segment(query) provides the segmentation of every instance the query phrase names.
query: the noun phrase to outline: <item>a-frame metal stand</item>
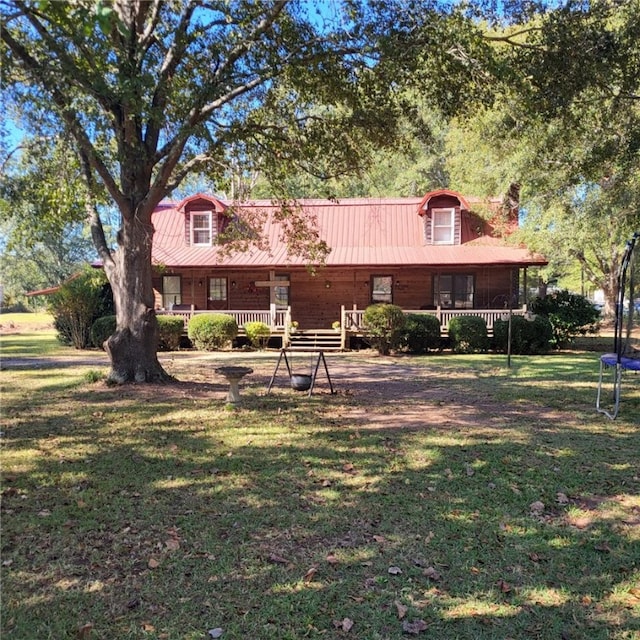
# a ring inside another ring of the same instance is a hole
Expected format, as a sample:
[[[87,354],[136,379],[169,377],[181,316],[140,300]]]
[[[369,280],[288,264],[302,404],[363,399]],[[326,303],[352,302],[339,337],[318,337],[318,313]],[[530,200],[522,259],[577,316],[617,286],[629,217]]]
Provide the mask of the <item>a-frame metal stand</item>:
[[[336,393],[333,386],[323,350],[318,352],[312,374],[308,375],[300,375],[296,376],[292,371],[286,349],[281,349],[277,363],[270,381],[266,393],[269,394],[273,386],[279,369],[283,361],[284,361],[292,388],[302,391],[308,390],[308,396],[310,397],[314,389],[321,361],[330,387],[331,395]],[[309,386],[299,386],[293,385],[297,378],[310,378],[310,382]]]

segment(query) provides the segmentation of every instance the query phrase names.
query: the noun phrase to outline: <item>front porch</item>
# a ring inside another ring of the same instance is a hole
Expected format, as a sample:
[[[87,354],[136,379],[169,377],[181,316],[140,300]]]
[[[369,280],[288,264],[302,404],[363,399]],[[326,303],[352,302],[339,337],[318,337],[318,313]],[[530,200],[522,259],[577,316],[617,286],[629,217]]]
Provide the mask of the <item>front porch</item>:
[[[177,315],[183,318],[186,331],[189,320],[197,314],[223,313],[234,317],[238,325],[240,335],[244,334],[244,325],[249,322],[262,322],[270,328],[272,337],[281,337],[283,347],[290,347],[294,339],[301,350],[333,350],[339,344],[339,350],[348,350],[351,337],[361,337],[366,335],[363,319],[365,309],[352,308],[348,309],[342,304],[340,316],[340,326],[335,328],[319,327],[299,331],[292,322],[291,307],[280,309],[272,304],[269,309],[259,310],[199,310],[192,308],[176,308],[169,310],[157,310],[157,315]],[[433,310],[415,309],[405,309],[404,314],[417,314],[434,315],[440,320],[441,337],[447,336],[449,324],[452,318],[460,316],[479,316],[485,320],[489,335],[493,334],[494,322],[508,316],[509,311],[504,309],[447,309],[437,308]],[[513,315],[524,315],[527,310],[526,305],[512,310]],[[332,333],[340,340],[330,340]]]

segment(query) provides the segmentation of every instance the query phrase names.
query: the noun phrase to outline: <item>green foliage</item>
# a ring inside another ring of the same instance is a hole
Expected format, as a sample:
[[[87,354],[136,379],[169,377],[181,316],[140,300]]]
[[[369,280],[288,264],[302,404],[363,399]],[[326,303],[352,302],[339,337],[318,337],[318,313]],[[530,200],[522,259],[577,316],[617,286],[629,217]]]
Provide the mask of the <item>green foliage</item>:
[[[407,348],[410,352],[418,354],[426,353],[430,350],[438,349],[440,345],[440,322],[436,316],[431,314],[407,314],[404,332],[402,339],[402,345]]]
[[[541,315],[535,315],[531,319],[518,315],[513,315],[511,321],[511,353],[518,354],[536,354],[545,352],[549,349],[552,336],[552,327],[548,317]],[[494,325],[493,345],[495,349],[506,353],[508,349],[508,330],[509,324],[508,320],[495,320]]]
[[[551,293],[543,298],[538,297],[533,300],[530,306],[531,312],[546,316],[550,321],[552,328],[552,336],[551,343],[558,349],[567,346],[579,335],[583,335],[597,331],[597,324],[601,314],[590,301],[583,296],[564,290]]]
[[[252,322],[248,322],[244,324],[244,329],[248,339],[253,347],[259,349],[264,349],[271,334],[269,326],[260,321],[254,321]]]
[[[366,340],[377,349],[379,353],[383,355],[388,354],[391,349],[397,348],[400,344],[406,321],[406,317],[400,307],[392,304],[377,304],[368,306],[363,315],[363,321],[366,331]]]
[[[468,315],[470,316],[459,316],[453,317],[449,323],[448,330],[452,345],[453,352],[461,353],[466,353],[483,352],[487,350],[489,345],[486,321],[479,316]]]
[[[97,348],[104,349],[104,343],[116,330],[117,324],[115,315],[108,315],[97,318],[92,324],[90,334],[92,345]]]
[[[64,344],[72,345],[79,350],[91,346],[91,328],[96,318],[111,312],[114,307],[104,274],[101,270],[87,268],[77,276],[64,283],[56,293],[51,296],[50,303],[50,309],[54,319],[54,325],[58,333],[58,338]]]
[[[174,351],[179,349],[181,336],[184,332],[184,321],[182,317],[178,316],[158,315],[157,318],[159,334],[159,349],[165,351]]]
[[[238,334],[238,326],[236,321],[232,316],[225,314],[217,314],[198,314],[191,318],[188,325],[188,336],[196,348],[200,350],[211,351],[223,348],[233,340]]]

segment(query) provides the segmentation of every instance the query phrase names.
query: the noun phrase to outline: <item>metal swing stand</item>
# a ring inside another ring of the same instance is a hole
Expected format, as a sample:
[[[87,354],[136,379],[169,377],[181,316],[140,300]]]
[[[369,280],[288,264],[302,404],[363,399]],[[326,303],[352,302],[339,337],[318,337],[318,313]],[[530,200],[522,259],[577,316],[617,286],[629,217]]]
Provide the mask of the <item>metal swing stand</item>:
[[[640,232],[636,232],[627,244],[618,276],[615,317],[614,344],[614,349],[612,353],[603,354],[600,358],[599,376],[596,401],[596,410],[614,421],[619,413],[622,384],[622,375],[624,371],[640,371],[640,359],[635,355],[630,355],[626,350],[626,345],[623,339],[624,323],[624,308],[626,280],[628,271],[630,276],[629,297],[629,312],[627,332],[627,340],[631,330],[631,325],[633,321],[633,296],[634,292],[633,275],[633,256],[635,245],[640,236]],[[613,370],[612,391],[613,391],[611,405],[607,408],[601,406],[601,400],[604,374],[606,370]]]
[[[305,391],[308,389],[308,397],[311,396],[315,385],[321,361],[322,362],[330,388],[332,394],[336,393],[333,386],[325,357],[323,351],[318,351],[313,370],[311,375],[293,373],[289,360],[286,349],[281,349],[279,357],[274,371],[268,386],[266,394],[269,394],[273,386],[277,374],[282,362],[284,361],[287,371],[291,386],[294,390]]]

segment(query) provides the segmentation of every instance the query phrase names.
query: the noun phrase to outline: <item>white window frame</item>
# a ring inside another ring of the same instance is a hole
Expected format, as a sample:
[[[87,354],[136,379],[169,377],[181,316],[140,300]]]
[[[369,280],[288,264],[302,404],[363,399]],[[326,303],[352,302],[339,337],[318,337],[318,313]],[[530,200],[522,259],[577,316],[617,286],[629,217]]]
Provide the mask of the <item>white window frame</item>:
[[[452,245],[455,241],[455,208],[434,208],[431,215],[432,233],[431,235],[433,244],[438,245]],[[438,232],[446,229],[448,229],[448,237],[445,239],[438,239]],[[439,219],[443,214],[447,214],[449,219],[446,224]]]
[[[213,230],[213,211],[191,211],[191,223],[190,227],[191,242],[192,246],[212,246]],[[203,242],[196,242],[196,233],[202,233],[204,232],[208,233],[208,240]],[[197,217],[206,218],[206,224],[196,226],[195,221]]]

